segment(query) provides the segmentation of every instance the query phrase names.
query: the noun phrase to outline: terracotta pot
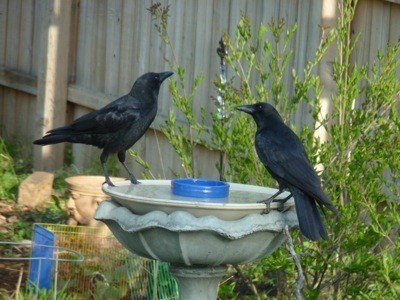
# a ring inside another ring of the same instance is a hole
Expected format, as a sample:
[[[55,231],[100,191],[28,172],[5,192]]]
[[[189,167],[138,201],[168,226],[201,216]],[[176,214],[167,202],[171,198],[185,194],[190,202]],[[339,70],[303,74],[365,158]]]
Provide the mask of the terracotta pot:
[[[67,204],[70,216],[68,224],[73,225],[77,225],[100,226],[104,225],[103,223],[93,219],[93,217],[99,203],[104,200],[110,197],[102,192],[102,185],[105,181],[104,176],[74,176],[66,178],[67,186],[70,193],[70,197]],[[112,177],[110,181],[115,182],[126,180],[126,179]]]

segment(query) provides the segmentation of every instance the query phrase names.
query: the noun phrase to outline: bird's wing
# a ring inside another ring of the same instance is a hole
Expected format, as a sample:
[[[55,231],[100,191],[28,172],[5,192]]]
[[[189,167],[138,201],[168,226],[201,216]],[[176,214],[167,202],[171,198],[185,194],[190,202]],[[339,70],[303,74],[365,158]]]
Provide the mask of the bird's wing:
[[[256,148],[259,156],[262,161],[268,168],[272,174],[278,181],[281,180],[302,190],[308,194],[314,197],[321,203],[329,206],[330,201],[322,191],[320,180],[318,176],[309,161],[303,146],[298,138],[293,132],[286,130],[280,130],[279,135],[275,134],[258,134],[256,138]]]
[[[125,127],[130,126],[138,120],[141,116],[147,112],[148,108],[146,104],[133,97],[126,95],[112,102],[106,106],[98,110],[85,115],[77,119],[70,124],[70,128],[75,132],[97,134],[112,133]]]

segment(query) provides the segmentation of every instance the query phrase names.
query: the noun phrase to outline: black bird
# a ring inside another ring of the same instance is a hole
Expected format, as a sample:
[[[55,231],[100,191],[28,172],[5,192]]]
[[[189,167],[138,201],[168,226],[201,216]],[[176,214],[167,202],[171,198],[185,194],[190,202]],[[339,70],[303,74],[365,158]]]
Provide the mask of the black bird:
[[[129,174],[130,181],[134,184],[138,183],[133,173],[125,163],[125,152],[137,142],[144,134],[155,118],[157,111],[157,102],[160,86],[165,79],[171,76],[174,72],[163,72],[161,73],[147,73],[138,78],[134,84],[129,94],[121,97],[96,111],[93,111],[73,121],[71,124],[48,131],[44,137],[35,141],[34,144],[41,145],[58,144],[56,143],[66,142],[86,144],[96,146],[103,150],[100,157],[101,162],[105,175],[106,182],[111,186],[114,186],[110,179],[107,166],[107,160],[110,154],[117,153],[119,160]]]
[[[318,176],[310,163],[303,146],[296,134],[286,125],[281,117],[274,107],[267,103],[259,103],[251,105],[246,105],[238,106],[237,109],[251,115],[254,119],[257,125],[257,129],[255,137],[255,147],[259,158],[273,178],[279,183],[279,191],[275,194],[266,200],[261,201],[266,203],[268,209],[270,203],[287,188],[290,190],[291,195],[280,201],[287,201],[292,195],[295,201],[296,208],[300,229],[304,236],[314,241],[321,237],[324,239],[329,239],[316,204],[318,203],[321,208],[325,206],[330,210],[336,214],[337,210],[322,189],[320,180]]]

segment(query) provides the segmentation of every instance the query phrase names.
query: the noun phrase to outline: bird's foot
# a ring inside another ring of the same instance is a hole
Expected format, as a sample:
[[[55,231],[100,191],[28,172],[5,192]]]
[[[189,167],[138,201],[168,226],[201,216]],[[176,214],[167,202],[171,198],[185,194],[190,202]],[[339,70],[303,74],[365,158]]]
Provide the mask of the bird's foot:
[[[106,182],[109,186],[114,187],[116,186],[111,182],[112,181],[108,178],[106,178],[105,184]]]
[[[131,183],[135,185],[140,184],[140,182],[136,180],[137,179],[133,176],[130,176],[129,179]]]
[[[279,203],[277,210],[280,212],[284,212],[285,210],[285,206],[284,204],[288,201],[284,199],[276,199],[272,202]]]
[[[266,207],[262,213],[262,214],[266,214],[270,213],[271,209],[271,202],[274,200],[269,198],[265,200],[256,201],[258,202],[256,203],[263,203],[267,206]]]
[[[292,196],[291,192],[289,195],[282,199],[274,199],[274,202],[278,202],[279,203],[278,210],[278,211],[283,212],[285,211],[285,207],[284,205]]]
[[[267,214],[270,213],[271,209],[271,204],[274,200],[276,196],[276,194],[264,200],[260,200],[256,202],[258,203],[262,203],[266,204],[266,207],[264,211],[263,210],[263,214]]]
[[[287,199],[281,199],[267,198],[269,199],[257,201],[257,203],[264,203],[266,204],[266,208],[263,212],[263,214],[267,214],[271,212],[271,204],[272,202],[277,203],[279,203],[279,205],[277,209],[278,211],[282,212],[285,210],[285,206],[283,205],[289,200]]]

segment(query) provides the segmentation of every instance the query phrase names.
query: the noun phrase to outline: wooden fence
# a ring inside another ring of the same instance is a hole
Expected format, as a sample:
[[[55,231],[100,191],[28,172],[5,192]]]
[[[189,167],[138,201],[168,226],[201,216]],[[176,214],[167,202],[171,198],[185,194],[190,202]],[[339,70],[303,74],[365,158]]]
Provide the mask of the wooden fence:
[[[196,74],[205,73],[205,79],[193,104],[196,112],[203,106],[209,111],[216,109],[211,98],[217,94],[212,82],[218,74],[219,58],[216,53],[221,33],[226,32],[232,37],[242,12],[247,15],[255,26],[261,22],[267,23],[272,19],[284,19],[289,26],[297,22],[298,28],[293,41],[294,54],[289,64],[299,73],[303,69],[307,60],[313,56],[320,39],[320,25],[331,26],[336,22],[337,10],[337,1],[333,0],[189,0],[161,1],[162,5],[170,4],[168,32],[173,44],[174,53],[164,43],[155,29],[148,9],[153,1],[115,0],[0,0],[0,135],[7,140],[18,140],[26,157],[32,157],[35,169],[54,170],[61,167],[64,161],[64,145],[33,147],[32,141],[42,136],[47,130],[64,124],[93,109],[97,109],[112,100],[128,92],[136,78],[147,71],[162,71],[169,70],[164,58],[175,57],[186,70],[187,87],[192,86]],[[400,1],[360,0],[351,33],[362,32],[362,37],[353,60],[363,63],[374,60],[378,49],[383,49],[388,41],[398,39],[400,35]],[[172,105],[167,87],[164,83],[160,96],[158,115],[152,127],[134,147],[151,166],[156,177],[170,177],[174,174],[183,174],[179,161],[174,151],[159,129]],[[217,177],[215,165],[219,157],[218,152],[199,147],[195,163],[205,177]],[[89,146],[73,145],[72,152],[76,167],[85,169],[94,158],[97,162],[99,152]],[[319,71],[325,87],[324,97],[328,99],[331,86],[330,70],[331,62],[328,55],[321,64]],[[306,111],[299,111],[294,119],[299,123],[308,116]],[[288,76],[284,85],[290,86],[292,79]],[[133,169],[138,173],[140,168],[135,164]]]

